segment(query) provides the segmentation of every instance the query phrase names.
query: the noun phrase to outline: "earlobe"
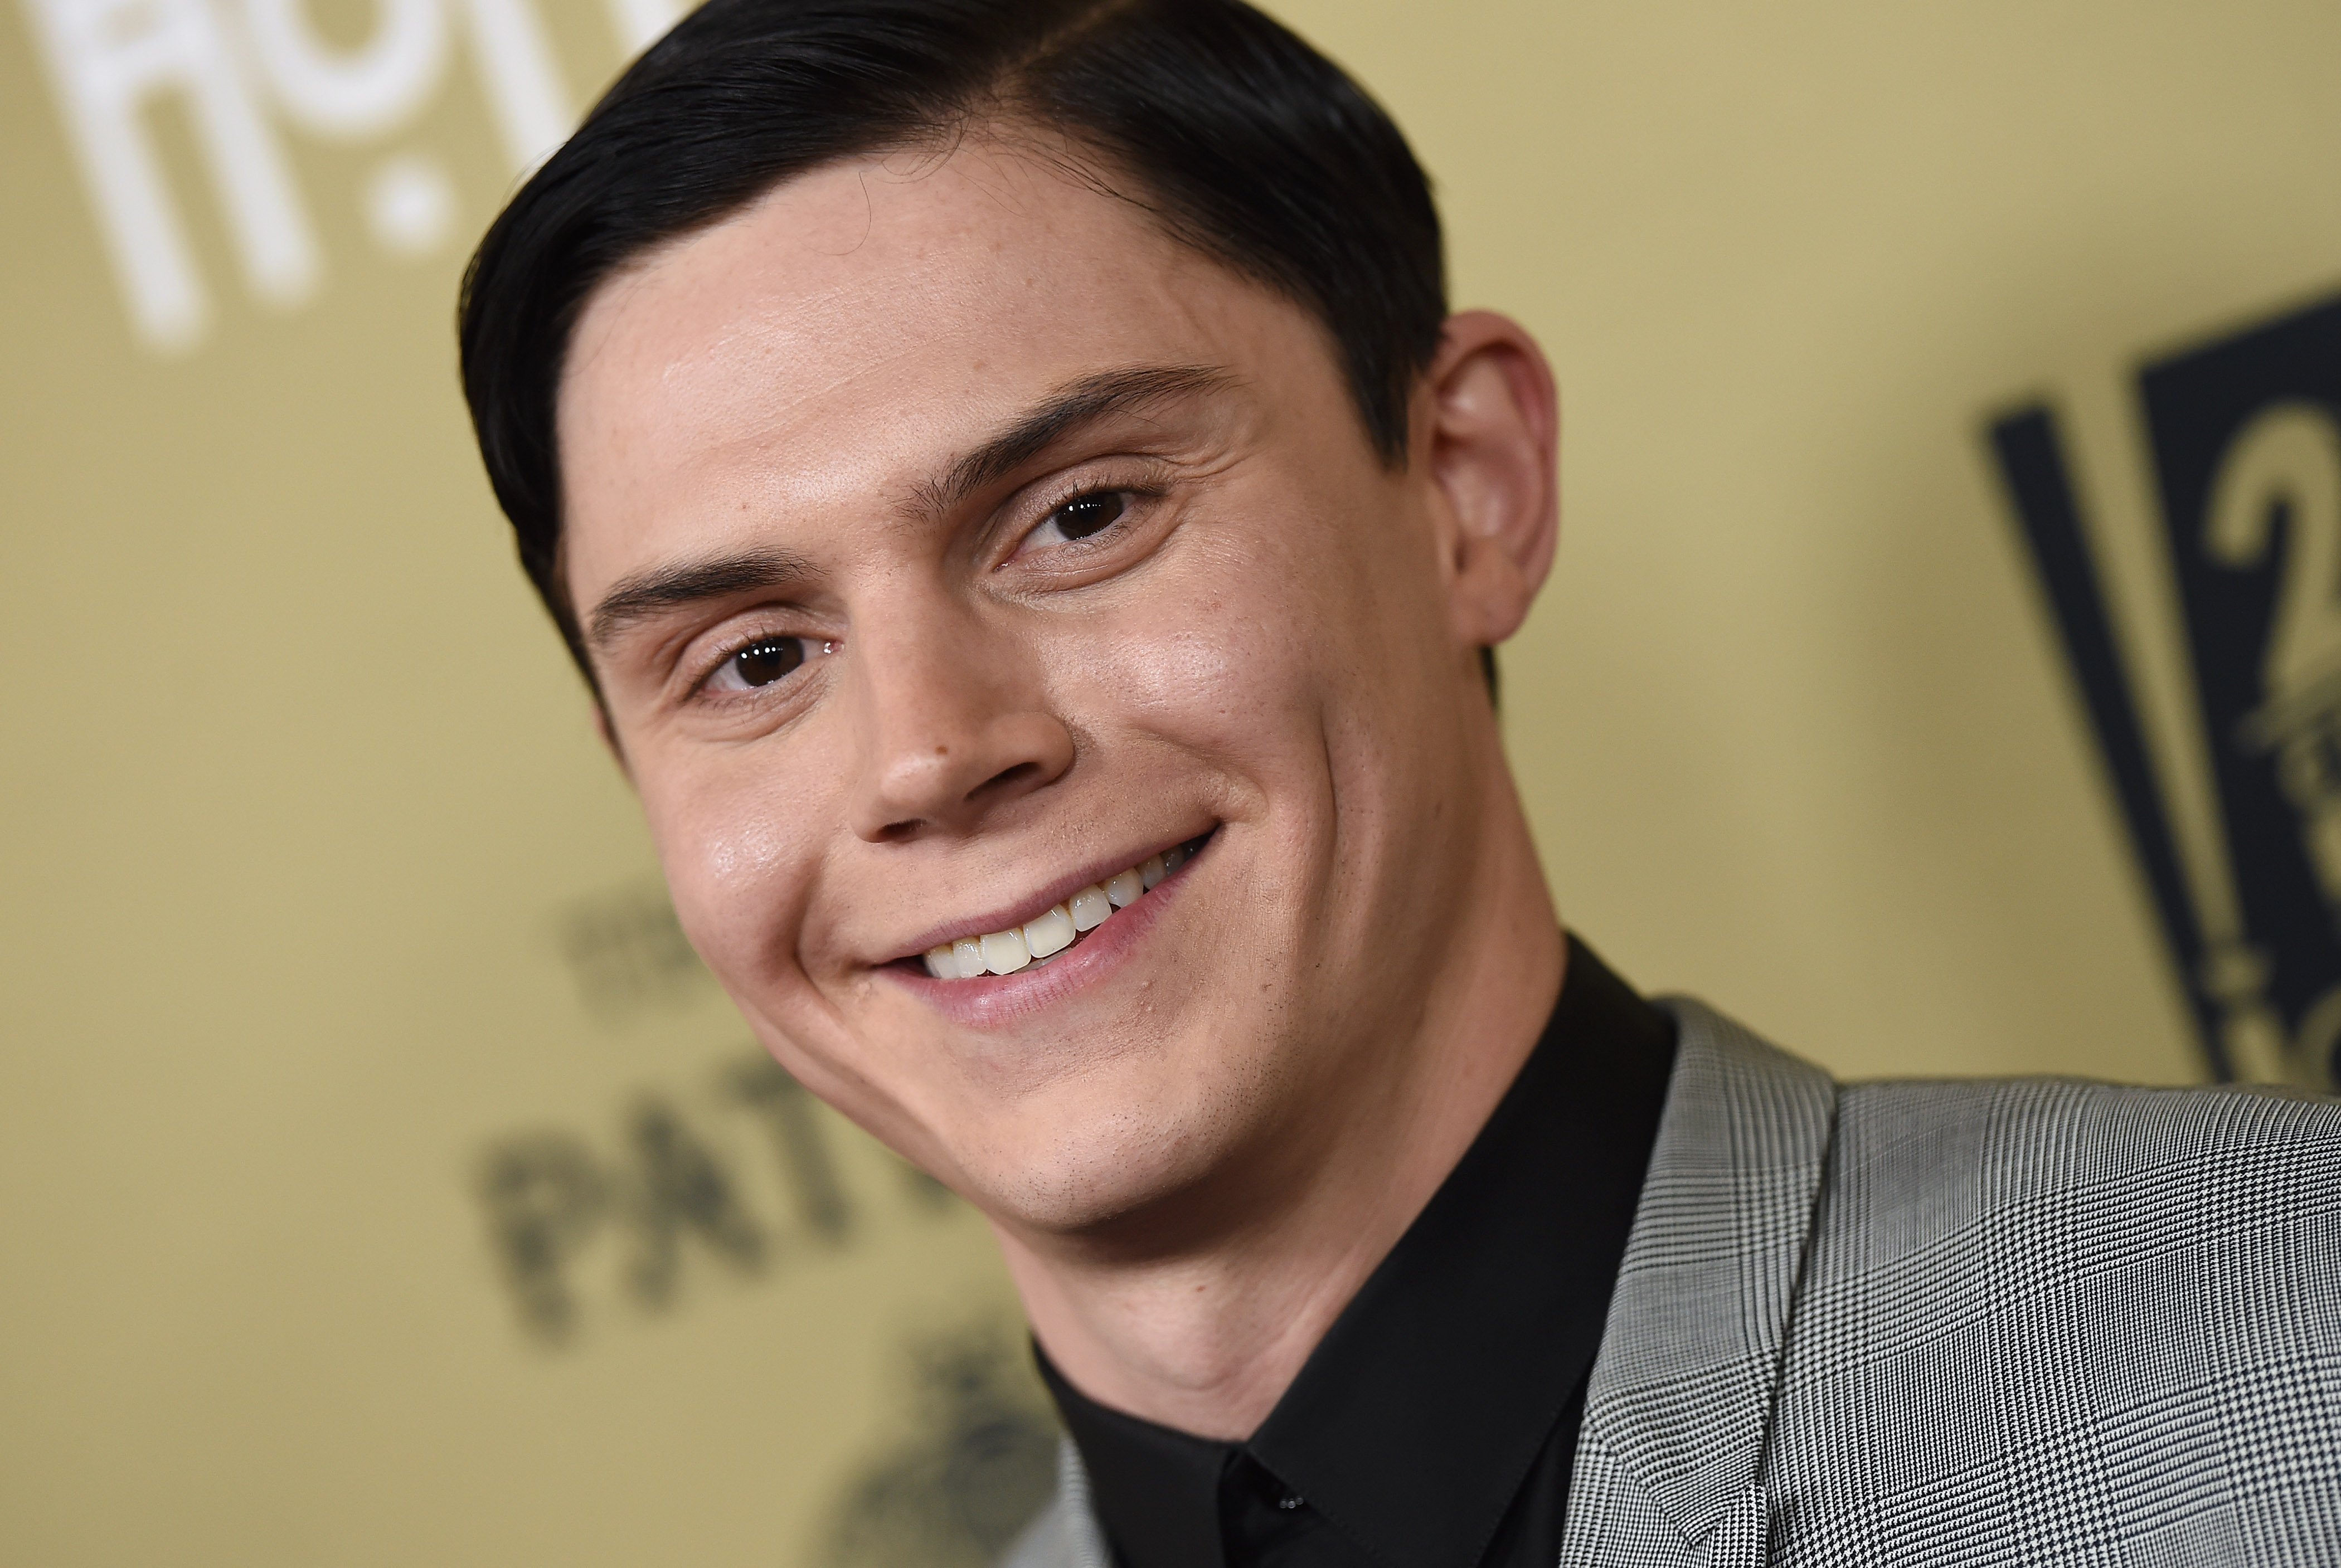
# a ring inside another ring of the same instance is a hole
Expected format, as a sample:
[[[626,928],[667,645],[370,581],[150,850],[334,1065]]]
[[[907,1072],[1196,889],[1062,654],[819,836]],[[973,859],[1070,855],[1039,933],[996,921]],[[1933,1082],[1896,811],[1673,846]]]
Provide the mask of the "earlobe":
[[[1450,318],[1427,378],[1431,405],[1427,456],[1445,524],[1442,540],[1457,632],[1470,646],[1491,646],[1509,639],[1523,620],[1551,565],[1558,534],[1558,400],[1549,364],[1532,337],[1510,319],[1487,312],[1466,312]]]

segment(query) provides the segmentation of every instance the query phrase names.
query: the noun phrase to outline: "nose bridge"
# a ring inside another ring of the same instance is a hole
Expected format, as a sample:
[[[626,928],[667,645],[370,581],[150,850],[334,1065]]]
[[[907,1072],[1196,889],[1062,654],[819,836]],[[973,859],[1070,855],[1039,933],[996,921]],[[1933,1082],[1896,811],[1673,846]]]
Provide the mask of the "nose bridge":
[[[986,811],[1057,779],[1071,763],[1071,733],[1048,707],[1028,649],[974,607],[948,593],[905,587],[855,616],[846,651],[860,745],[852,809],[854,831],[870,841],[901,840],[924,832],[969,830]]]

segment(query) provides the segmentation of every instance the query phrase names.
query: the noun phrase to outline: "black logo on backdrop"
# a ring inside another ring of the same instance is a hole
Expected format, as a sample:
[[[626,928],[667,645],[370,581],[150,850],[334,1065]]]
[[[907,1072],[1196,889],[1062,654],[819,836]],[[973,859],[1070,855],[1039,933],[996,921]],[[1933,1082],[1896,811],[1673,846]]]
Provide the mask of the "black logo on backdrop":
[[[704,1108],[654,1092],[635,1096],[621,1116],[622,1131],[613,1146],[568,1128],[544,1127],[496,1138],[480,1152],[473,1183],[494,1256],[523,1331],[547,1345],[569,1341],[587,1311],[622,1302],[654,1314],[677,1305],[689,1253],[738,1277],[763,1276],[786,1262],[842,1255],[862,1243],[869,1220],[906,1214],[934,1220],[955,1212],[948,1192],[924,1174],[897,1163],[900,1180],[885,1198],[848,1188],[810,1094],[761,1050],[750,1047],[715,1072]],[[769,1175],[760,1181],[736,1147],[731,1122],[762,1123]]]
[[[586,1010],[604,1025],[623,1026],[649,1014],[690,1007],[715,990],[714,981],[692,948],[672,908],[662,882],[654,876],[627,882],[570,902],[558,912],[555,924],[558,944]]]
[[[963,1222],[968,1214],[938,1182],[898,1161],[846,1160],[829,1114],[762,1049],[749,1047],[718,1059],[690,1087],[643,1088],[625,1097],[599,1128],[543,1125],[489,1139],[468,1164],[490,1251],[524,1336],[544,1345],[575,1345],[597,1322],[674,1313],[701,1291],[842,1262],[892,1228]],[[828,1503],[813,1559],[832,1568],[980,1568],[995,1561],[1047,1499],[1055,1477],[1057,1431],[1025,1353],[1021,1321],[984,1311],[944,1331],[913,1335],[895,1352],[911,1396],[887,1444],[865,1455]],[[613,1029],[698,1008],[715,992],[658,883],[638,879],[574,901],[558,910],[553,930],[589,1015]]]
[[[2204,1055],[2217,1077],[2332,1085],[2341,1062],[2341,297],[2145,364],[2137,379],[2161,523],[2157,539],[2178,598],[2179,667],[2190,672],[2196,734],[2152,744],[2143,670],[2126,655],[2054,409],[2044,402],[1994,420],[1988,433],[2192,1007]]]

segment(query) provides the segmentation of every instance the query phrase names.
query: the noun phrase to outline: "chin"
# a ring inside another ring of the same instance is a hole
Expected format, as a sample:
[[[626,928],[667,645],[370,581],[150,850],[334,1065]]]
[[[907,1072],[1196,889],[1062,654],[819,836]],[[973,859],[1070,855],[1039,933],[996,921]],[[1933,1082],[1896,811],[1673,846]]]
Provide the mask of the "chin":
[[[1065,1237],[1099,1237],[1148,1225],[1149,1218],[1223,1166],[1237,1129],[1221,1123],[1164,1115],[1157,1106],[1097,1117],[1065,1118],[1018,1147],[993,1146],[966,1167],[972,1199],[996,1220],[1019,1230]]]
[[[1069,1093],[1043,1096],[1012,1112],[999,1136],[981,1140],[961,1164],[968,1196],[997,1223],[1025,1233],[1101,1245],[1179,1246],[1178,1231],[1215,1229],[1229,1221],[1275,1157],[1279,1074],[1265,1062],[1199,1061],[1190,1057],[1192,1072],[1171,1083],[1148,1072],[1109,1086],[1091,1081]]]

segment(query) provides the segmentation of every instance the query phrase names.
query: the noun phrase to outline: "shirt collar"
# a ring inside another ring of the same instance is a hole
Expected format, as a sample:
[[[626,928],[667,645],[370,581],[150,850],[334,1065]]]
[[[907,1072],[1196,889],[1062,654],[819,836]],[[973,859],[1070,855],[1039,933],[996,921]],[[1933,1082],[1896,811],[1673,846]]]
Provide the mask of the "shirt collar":
[[[1132,1568],[1220,1568],[1223,1562],[1219,1497],[1223,1474],[1240,1452],[1239,1445],[1196,1436],[1125,1414],[1091,1400],[1063,1378],[1035,1342],[1035,1361],[1077,1449],[1088,1476],[1092,1503],[1119,1559]]]
[[[1674,1026],[1571,938],[1566,981],[1543,1036],[1478,1137],[1416,1220],[1344,1309],[1264,1423],[1243,1445],[1203,1440],[1101,1406],[1075,1390],[1041,1356],[1041,1367],[1090,1474],[1101,1522],[1134,1568],[1220,1563],[1219,1493],[1227,1468],[1247,1454],[1391,1568],[1469,1568],[1479,1556],[1597,1351],[1673,1065]]]

